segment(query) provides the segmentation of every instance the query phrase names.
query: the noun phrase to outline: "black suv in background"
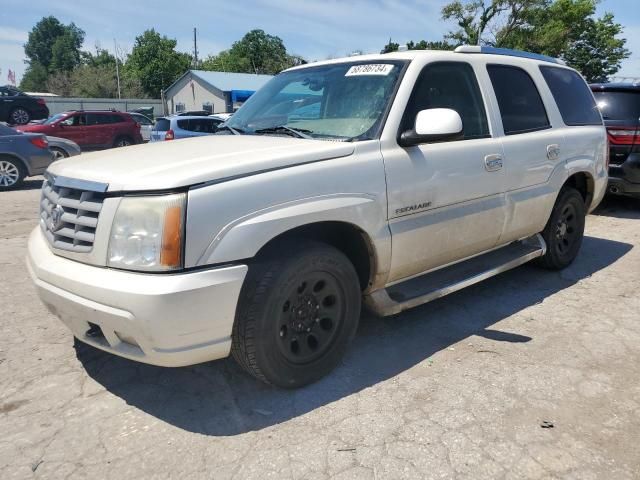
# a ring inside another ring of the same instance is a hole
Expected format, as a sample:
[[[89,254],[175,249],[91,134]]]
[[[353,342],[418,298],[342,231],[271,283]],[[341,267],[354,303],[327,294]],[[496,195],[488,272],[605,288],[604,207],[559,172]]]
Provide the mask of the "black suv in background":
[[[4,86],[0,88],[0,121],[15,125],[23,125],[28,123],[33,120],[45,119],[49,117],[49,110],[44,100],[40,98],[30,96],[11,86]]]
[[[591,84],[597,104],[602,114],[607,131],[610,148],[609,180],[608,191],[613,194],[634,196],[640,198],[640,84],[607,83],[609,84]]]

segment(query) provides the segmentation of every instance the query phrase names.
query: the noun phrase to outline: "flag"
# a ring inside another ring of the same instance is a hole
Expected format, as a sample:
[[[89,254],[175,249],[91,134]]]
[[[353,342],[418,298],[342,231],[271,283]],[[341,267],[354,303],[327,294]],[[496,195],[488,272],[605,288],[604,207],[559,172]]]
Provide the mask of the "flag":
[[[15,86],[16,85],[15,72],[10,69],[8,71],[7,78],[8,82],[13,85]]]

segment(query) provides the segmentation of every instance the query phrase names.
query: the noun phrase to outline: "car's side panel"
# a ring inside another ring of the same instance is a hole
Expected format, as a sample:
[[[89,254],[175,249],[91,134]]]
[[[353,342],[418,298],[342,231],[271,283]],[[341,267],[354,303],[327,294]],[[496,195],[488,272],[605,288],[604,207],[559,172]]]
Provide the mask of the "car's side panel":
[[[200,266],[230,262],[252,257],[271,239],[298,226],[327,221],[338,221],[356,226],[368,237],[374,251],[377,274],[374,285],[383,286],[389,267],[391,244],[386,215],[387,202],[384,170],[377,141],[356,143],[356,152],[351,156],[328,160],[246,177],[194,189],[189,192],[185,261],[187,267]]]

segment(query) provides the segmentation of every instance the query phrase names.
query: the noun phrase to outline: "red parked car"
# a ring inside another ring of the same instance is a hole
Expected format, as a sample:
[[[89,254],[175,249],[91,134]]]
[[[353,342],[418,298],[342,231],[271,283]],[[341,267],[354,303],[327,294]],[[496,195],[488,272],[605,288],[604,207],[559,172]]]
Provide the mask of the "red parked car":
[[[82,111],[70,111],[54,115],[43,123],[39,124],[21,126],[16,129],[25,132],[42,133],[47,135],[69,139],[80,145],[83,150],[120,147],[144,142],[140,132],[140,124],[135,121],[129,113],[114,111],[84,110]]]

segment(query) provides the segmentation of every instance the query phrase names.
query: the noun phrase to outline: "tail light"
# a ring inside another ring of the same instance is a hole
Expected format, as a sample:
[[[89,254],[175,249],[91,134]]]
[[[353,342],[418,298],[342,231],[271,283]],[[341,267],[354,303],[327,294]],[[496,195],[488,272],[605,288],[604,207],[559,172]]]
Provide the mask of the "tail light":
[[[610,127],[607,129],[608,137],[610,143],[616,145],[633,145],[640,142],[640,133],[637,127]]]
[[[40,136],[42,137],[35,137],[30,139],[30,142],[35,146],[39,148],[45,149],[48,148],[48,141],[45,136]]]
[[[174,138],[174,131],[170,129],[170,130],[167,131],[165,135],[165,139],[166,141],[175,139]]]
[[[39,97],[36,101],[37,104],[42,105],[46,105],[46,101],[44,99],[40,98]]]

